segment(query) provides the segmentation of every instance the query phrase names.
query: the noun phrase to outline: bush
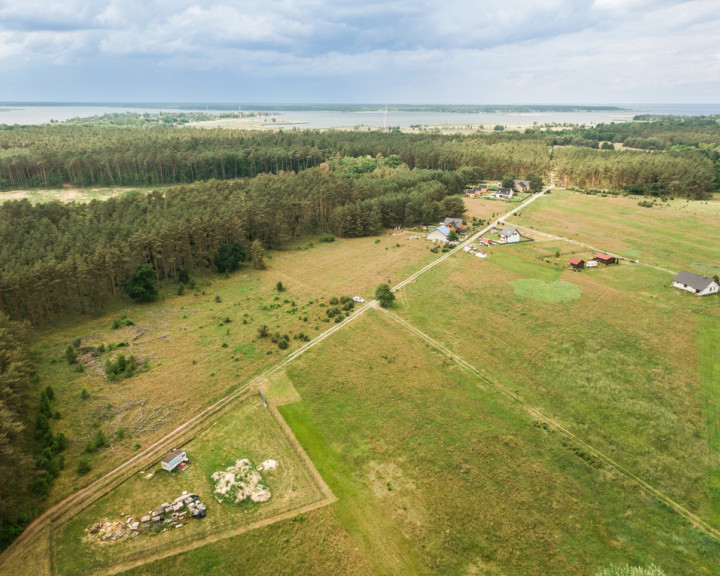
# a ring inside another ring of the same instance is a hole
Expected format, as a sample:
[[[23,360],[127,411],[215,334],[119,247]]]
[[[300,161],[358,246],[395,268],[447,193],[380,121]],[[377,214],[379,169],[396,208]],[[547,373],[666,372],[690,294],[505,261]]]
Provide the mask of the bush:
[[[276,290],[279,292],[281,292],[285,290],[285,288],[282,282],[280,281],[278,281],[276,285]]]
[[[335,241],[335,239],[334,235],[330,234],[324,234],[319,238],[319,242],[329,243]]]
[[[80,458],[78,462],[77,469],[77,473],[81,475],[87,474],[87,473],[91,471],[91,467],[87,459],[85,458]]]
[[[332,306],[336,306],[339,302],[338,298],[334,296],[330,298],[329,303]]]
[[[72,345],[68,345],[65,351],[64,355],[66,360],[68,364],[75,364],[78,360],[77,355],[75,349]]]
[[[269,332],[268,326],[263,324],[263,325],[259,326],[257,330],[258,337],[261,338],[265,338],[268,336]]]

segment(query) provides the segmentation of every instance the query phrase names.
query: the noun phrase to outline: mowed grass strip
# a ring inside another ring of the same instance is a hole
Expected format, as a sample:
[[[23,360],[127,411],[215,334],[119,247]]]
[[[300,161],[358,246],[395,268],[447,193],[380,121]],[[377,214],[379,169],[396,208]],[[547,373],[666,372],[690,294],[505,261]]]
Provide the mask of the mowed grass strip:
[[[645,208],[638,206],[638,197],[601,197],[560,190],[555,191],[524,209],[521,217],[516,217],[518,224],[590,244],[598,248],[673,270],[687,270],[710,276],[717,274],[720,260],[720,228],[716,225],[720,214],[720,202],[717,195],[710,201],[673,200],[659,203],[657,208]]]
[[[575,434],[702,517],[708,517],[711,501],[707,479],[709,461],[697,364],[696,317],[687,305],[705,308],[707,303],[696,298],[683,299],[666,284],[656,284],[647,292],[623,291],[617,282],[607,282],[607,277],[626,274],[626,265],[575,273],[565,270],[559,278],[582,288],[581,298],[563,302],[544,302],[516,296],[511,283],[523,280],[517,270],[532,272],[535,262],[532,247],[513,251],[515,258],[528,260],[529,266],[515,264],[508,266],[491,256],[481,263],[461,256],[450,259],[398,294],[397,308],[400,315],[542,411],[559,421]],[[645,283],[662,282],[664,277],[651,270]]]
[[[53,532],[54,568],[59,574],[78,574],[98,571],[119,564],[136,561],[143,556],[176,549],[189,542],[217,535],[321,500],[324,496],[315,485],[310,474],[277,423],[257,395],[253,395],[214,423],[211,427],[183,447],[191,462],[186,470],[169,473],[161,469],[158,463],[141,471]],[[155,535],[141,534],[137,537],[105,542],[87,532],[94,523],[122,519],[121,513],[135,517],[142,516],[165,502],[171,502],[185,491],[198,494],[207,506],[207,517],[202,520],[188,519],[183,527]],[[255,466],[268,459],[278,461],[276,471],[263,473],[263,481],[273,495],[267,502],[218,503],[213,496],[212,474],[224,469],[247,457]]]
[[[636,487],[563,442],[561,438],[540,425],[409,332],[376,313],[370,313],[346,329],[342,338],[330,339],[288,368],[288,372],[303,401],[283,406],[281,412],[339,500],[330,507],[376,574],[505,574],[510,575],[589,574],[609,563],[647,564],[653,560],[670,573],[711,570],[720,557],[720,546],[652,498],[638,493]]]
[[[707,315],[703,315],[698,319],[699,359],[699,374],[703,396],[703,406],[706,423],[708,448],[710,452],[709,481],[709,490],[711,501],[711,513],[716,525],[720,525],[720,318]]]

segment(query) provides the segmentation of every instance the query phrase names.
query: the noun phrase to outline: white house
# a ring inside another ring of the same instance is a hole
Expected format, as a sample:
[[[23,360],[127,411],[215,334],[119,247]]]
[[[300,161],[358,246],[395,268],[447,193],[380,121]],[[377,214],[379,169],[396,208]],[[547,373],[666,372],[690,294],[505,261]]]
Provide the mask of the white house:
[[[509,227],[505,227],[499,232],[498,239],[498,243],[504,244],[509,243],[515,243],[520,242],[521,237],[517,229]]]
[[[686,271],[681,271],[673,280],[673,287],[693,293],[701,296],[718,293],[719,285],[714,279]]]
[[[450,228],[442,225],[428,232],[427,239],[436,242],[440,242],[445,243],[449,241]]]
[[[514,192],[514,190],[510,188],[506,188],[498,187],[497,191],[492,195],[496,198],[507,199],[512,199]]]
[[[188,460],[185,450],[173,450],[166,456],[161,460],[161,468],[165,470],[170,471],[174,470],[180,463]]]

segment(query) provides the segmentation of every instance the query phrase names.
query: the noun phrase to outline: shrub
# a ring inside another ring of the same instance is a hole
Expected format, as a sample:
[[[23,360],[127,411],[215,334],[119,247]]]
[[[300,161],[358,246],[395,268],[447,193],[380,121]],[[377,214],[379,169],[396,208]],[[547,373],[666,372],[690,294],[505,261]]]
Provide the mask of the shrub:
[[[330,298],[329,303],[332,307],[333,306],[337,305],[339,301],[337,297],[334,296]]]
[[[65,358],[68,364],[74,364],[78,362],[77,355],[75,349],[72,345],[68,345],[65,351]]]
[[[85,458],[80,458],[78,462],[77,469],[77,473],[81,475],[87,474],[87,473],[91,471],[91,467],[87,459]]]
[[[330,234],[324,234],[319,238],[319,242],[329,243],[335,241],[335,239],[334,235]]]

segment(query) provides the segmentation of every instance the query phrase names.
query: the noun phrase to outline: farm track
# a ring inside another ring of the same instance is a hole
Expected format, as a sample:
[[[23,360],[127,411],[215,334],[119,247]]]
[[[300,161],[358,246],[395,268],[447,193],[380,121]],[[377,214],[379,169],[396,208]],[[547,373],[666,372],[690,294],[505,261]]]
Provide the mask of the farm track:
[[[100,498],[137,471],[156,460],[172,446],[186,442],[211,423],[236,401],[258,389],[261,382],[284,368],[303,354],[371,309],[380,309],[390,317],[455,361],[461,366],[518,404],[527,412],[564,436],[657,498],[711,536],[720,540],[720,531],[715,528],[610,458],[582,440],[553,419],[546,416],[519,396],[486,375],[409,323],[379,307],[376,300],[367,303],[343,321],[333,326],[296,350],[260,375],[253,378],[243,387],[227,395],[156,442],[145,450],[81,490],[52,507],[35,520],[0,556],[0,568],[22,551],[23,544],[53,524],[81,511],[84,507]],[[294,516],[299,513],[330,504],[337,499],[326,484],[276,409],[273,414],[309,469],[314,479],[325,495],[324,499],[301,509],[286,512],[229,533],[225,532],[196,541],[191,548],[195,548]],[[396,292],[480,237],[491,229],[544,195],[552,186],[534,195],[458,245],[454,248],[392,287],[392,291]],[[180,553],[175,551],[155,555],[148,555],[136,564],[112,567],[103,571],[107,575]],[[594,249],[584,244],[557,236],[547,235],[555,238]],[[673,272],[648,264],[642,264],[673,274]],[[514,225],[516,228],[531,229]]]
[[[384,313],[393,320],[454,361],[464,369],[495,389],[519,406],[531,416],[562,435],[576,446],[581,448],[604,464],[612,468],[646,492],[650,494],[691,522],[693,526],[699,528],[715,539],[720,540],[720,531],[698,516],[653,486],[636,474],[629,470],[570,431],[556,420],[546,415],[523,398],[478,369],[431,337],[397,315],[378,307]]]

